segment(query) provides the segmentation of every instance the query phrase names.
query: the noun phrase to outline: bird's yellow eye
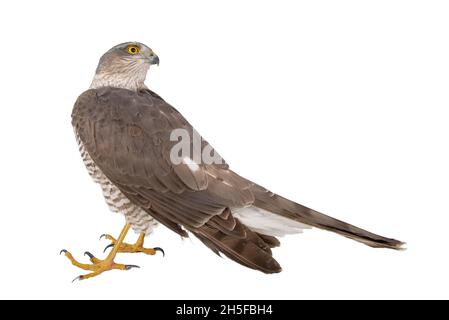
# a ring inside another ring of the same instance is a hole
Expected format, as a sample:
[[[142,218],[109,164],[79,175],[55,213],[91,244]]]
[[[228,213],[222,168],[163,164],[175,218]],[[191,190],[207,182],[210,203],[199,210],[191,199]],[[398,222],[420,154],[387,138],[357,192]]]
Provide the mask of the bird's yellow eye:
[[[127,52],[132,55],[134,55],[140,53],[140,47],[136,45],[129,45],[127,48]]]

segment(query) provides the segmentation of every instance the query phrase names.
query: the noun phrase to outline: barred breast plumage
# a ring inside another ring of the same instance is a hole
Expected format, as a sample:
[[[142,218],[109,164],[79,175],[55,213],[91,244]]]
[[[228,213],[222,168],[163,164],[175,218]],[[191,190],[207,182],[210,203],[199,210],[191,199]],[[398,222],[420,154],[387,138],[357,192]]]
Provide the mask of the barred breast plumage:
[[[122,213],[125,217],[126,221],[130,224],[133,230],[137,233],[141,233],[150,234],[154,228],[158,223],[146,212],[138,206],[134,204],[112,183],[96,165],[85,148],[77,132],[75,132],[76,138],[83,161],[89,174],[96,183],[100,184],[106,202],[111,211]]]

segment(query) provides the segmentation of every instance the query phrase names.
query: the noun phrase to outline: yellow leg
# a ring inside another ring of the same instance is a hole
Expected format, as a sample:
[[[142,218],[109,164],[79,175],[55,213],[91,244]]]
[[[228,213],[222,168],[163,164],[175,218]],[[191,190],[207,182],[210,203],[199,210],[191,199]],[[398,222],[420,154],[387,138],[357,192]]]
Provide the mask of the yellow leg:
[[[124,253],[144,253],[150,255],[154,255],[158,251],[162,252],[165,257],[165,253],[163,249],[159,247],[151,248],[144,248],[144,242],[145,234],[141,233],[135,244],[130,244],[123,242],[119,243],[119,240],[115,238],[108,234],[103,234],[100,238],[105,238],[112,242],[103,250],[105,251],[111,247],[118,250],[117,252]]]
[[[118,249],[123,242],[130,227],[127,223],[122,230],[117,240],[117,246],[113,248],[106,258],[107,259],[101,260],[95,257],[89,252],[85,252],[85,255],[89,256],[91,264],[84,264],[79,262],[73,258],[72,254],[65,249],[61,251],[72,263],[74,265],[84,270],[88,270],[92,272],[85,275],[81,275],[73,280],[82,280],[94,277],[106,271],[115,269],[120,270],[128,270],[132,268],[138,268],[138,266],[130,265],[118,264],[114,262],[114,259],[119,250]]]

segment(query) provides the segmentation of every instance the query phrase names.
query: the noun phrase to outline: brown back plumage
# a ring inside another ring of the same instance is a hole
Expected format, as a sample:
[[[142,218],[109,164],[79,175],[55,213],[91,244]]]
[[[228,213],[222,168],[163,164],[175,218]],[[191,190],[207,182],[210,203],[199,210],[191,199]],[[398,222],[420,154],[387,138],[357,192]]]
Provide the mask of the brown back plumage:
[[[149,214],[172,230],[183,236],[188,236],[185,230],[189,230],[215,251],[219,251],[242,264],[266,272],[279,272],[280,267],[271,256],[271,252],[266,250],[275,241],[269,237],[268,244],[232,216],[230,208],[247,206],[254,202],[254,195],[249,191],[251,184],[228,169],[227,163],[210,165],[199,164],[200,169],[192,172],[186,164],[174,165],[170,160],[170,150],[176,142],[170,140],[170,134],[173,129],[182,128],[192,132],[192,126],[172,107],[157,96],[148,91],[137,93],[123,89],[104,88],[87,91],[80,96],[76,103],[72,114],[73,124],[85,147],[96,164],[103,172],[131,201],[145,209]],[[202,148],[207,147],[207,142],[203,140]]]
[[[182,128],[192,133],[193,128],[180,113],[154,93],[148,90],[137,92],[116,88],[102,88],[85,91],[78,99],[72,112],[72,123],[89,155],[110,181],[115,185],[135,204],[141,207],[157,220],[182,236],[187,236],[186,230],[190,231],[216,253],[220,252],[241,264],[268,273],[278,272],[282,269],[272,256],[271,248],[279,245],[279,240],[269,235],[259,234],[251,230],[232,215],[233,209],[255,206],[298,222],[336,232],[369,245],[394,248],[400,245],[398,241],[381,237],[321,214],[269,192],[231,171],[226,163],[218,164],[198,164],[198,170],[191,170],[187,164],[174,165],[170,159],[170,151],[177,142],[169,140],[172,130]],[[206,141],[202,140],[202,149],[209,145]]]

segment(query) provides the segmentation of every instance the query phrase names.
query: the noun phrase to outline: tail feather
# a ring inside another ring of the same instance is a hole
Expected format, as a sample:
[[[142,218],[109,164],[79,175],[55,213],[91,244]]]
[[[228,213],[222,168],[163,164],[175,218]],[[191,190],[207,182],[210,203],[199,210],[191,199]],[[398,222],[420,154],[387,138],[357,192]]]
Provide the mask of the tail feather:
[[[254,185],[253,190],[256,198],[254,206],[273,213],[278,214],[286,218],[294,220],[303,224],[331,231],[369,246],[379,248],[386,248],[400,250],[405,243],[398,240],[381,236],[342,221],[331,217],[289,200],[271,192],[259,186]]]
[[[323,214],[272,193],[257,185],[253,185],[251,190],[256,198],[251,208],[227,209],[220,215],[213,217],[205,225],[189,230],[208,247],[217,254],[221,253],[238,263],[247,267],[266,273],[276,273],[281,271],[281,267],[273,257],[271,249],[280,245],[279,240],[275,236],[291,233],[297,233],[308,227],[315,227],[334,232],[372,247],[396,249],[402,249],[403,242],[378,235]]]

